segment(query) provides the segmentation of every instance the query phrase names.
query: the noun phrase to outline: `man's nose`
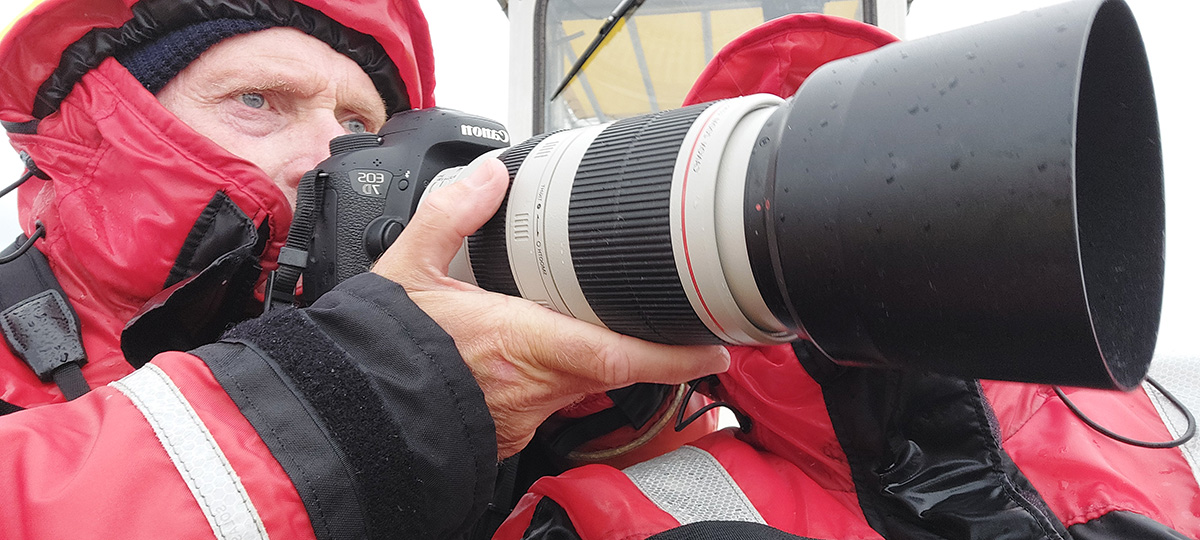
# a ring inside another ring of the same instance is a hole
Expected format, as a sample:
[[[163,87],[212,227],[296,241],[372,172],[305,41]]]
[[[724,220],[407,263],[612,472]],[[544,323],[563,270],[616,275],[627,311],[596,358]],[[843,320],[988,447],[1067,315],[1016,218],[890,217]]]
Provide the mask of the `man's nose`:
[[[320,117],[315,123],[312,134],[312,139],[310,143],[311,153],[311,157],[315,159],[313,166],[329,157],[329,144],[334,138],[350,133],[337,118],[337,117],[331,114],[327,114]]]
[[[293,163],[300,175],[310,170],[330,156],[329,143],[336,137],[350,133],[334,115],[328,114],[319,117],[308,123],[305,133],[301,134],[301,140],[295,142],[301,147],[301,153]]]

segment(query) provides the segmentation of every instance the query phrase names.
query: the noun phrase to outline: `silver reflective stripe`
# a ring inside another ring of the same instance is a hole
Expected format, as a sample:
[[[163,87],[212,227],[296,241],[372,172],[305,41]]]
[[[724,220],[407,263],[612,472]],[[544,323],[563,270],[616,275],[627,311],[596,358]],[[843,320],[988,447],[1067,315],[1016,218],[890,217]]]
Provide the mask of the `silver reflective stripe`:
[[[157,366],[149,364],[130,375],[110,384],[129,398],[146,418],[206,517],[216,538],[223,540],[244,540],[268,537],[265,528],[244,487],[212,435],[171,379]]]
[[[751,522],[765,524],[765,520],[733,479],[715,457],[703,450],[692,446],[683,446],[675,451],[627,468],[623,471],[649,499],[684,525],[697,522],[714,520]]]
[[[1171,393],[1195,415],[1200,414],[1200,357],[1171,356],[1165,355],[1154,358],[1150,370],[1150,376]],[[1160,393],[1147,383],[1143,383],[1145,390],[1150,397],[1172,437],[1179,437],[1186,431],[1187,423],[1183,414]],[[1199,485],[1200,483],[1200,436],[1196,436],[1180,447]]]

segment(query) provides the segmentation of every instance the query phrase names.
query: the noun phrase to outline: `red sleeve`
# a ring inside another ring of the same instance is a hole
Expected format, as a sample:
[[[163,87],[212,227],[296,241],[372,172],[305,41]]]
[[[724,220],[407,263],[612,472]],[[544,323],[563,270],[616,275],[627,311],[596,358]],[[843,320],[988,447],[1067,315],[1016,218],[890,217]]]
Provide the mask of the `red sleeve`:
[[[305,509],[286,474],[200,359],[184,353],[167,353],[156,359],[152,365],[113,385],[101,387],[74,401],[27,410],[0,418],[0,440],[4,441],[0,463],[0,498],[0,526],[10,538],[178,538],[212,534],[211,518],[227,531],[240,531],[244,525],[278,538],[314,538]],[[199,487],[209,494],[222,487],[239,487],[237,491],[202,498],[199,503],[185,474],[223,477],[223,481]],[[188,444],[216,443],[205,452],[190,451]],[[162,428],[171,422],[189,427],[184,429]],[[228,516],[252,517],[244,524]],[[175,398],[174,406],[162,406]]]

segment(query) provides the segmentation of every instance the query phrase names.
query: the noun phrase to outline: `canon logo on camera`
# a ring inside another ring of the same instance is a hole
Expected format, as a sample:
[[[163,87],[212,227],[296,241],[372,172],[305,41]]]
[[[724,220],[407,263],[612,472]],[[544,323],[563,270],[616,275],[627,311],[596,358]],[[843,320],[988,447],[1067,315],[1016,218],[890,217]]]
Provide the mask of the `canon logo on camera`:
[[[499,130],[463,124],[461,130],[462,135],[493,140],[505,143],[509,143],[509,133],[505,130]]]

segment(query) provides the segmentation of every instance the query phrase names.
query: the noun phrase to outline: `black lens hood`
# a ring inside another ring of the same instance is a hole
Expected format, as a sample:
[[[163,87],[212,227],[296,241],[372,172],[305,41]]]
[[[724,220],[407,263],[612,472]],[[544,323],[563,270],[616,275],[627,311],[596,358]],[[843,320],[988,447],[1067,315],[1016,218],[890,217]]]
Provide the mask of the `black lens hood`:
[[[844,364],[922,369],[972,377],[1128,389],[1142,381],[1155,346],[1163,291],[1165,225],[1161,150],[1154,95],[1144,46],[1129,8],[1119,0],[1080,0],[914,41],[893,44],[818,68],[787,104],[785,122],[768,125],[774,148],[760,170],[774,170],[768,182],[749,182],[769,204],[763,224],[775,242],[771,265],[781,292],[763,295],[784,300],[783,312],[834,361]]]

